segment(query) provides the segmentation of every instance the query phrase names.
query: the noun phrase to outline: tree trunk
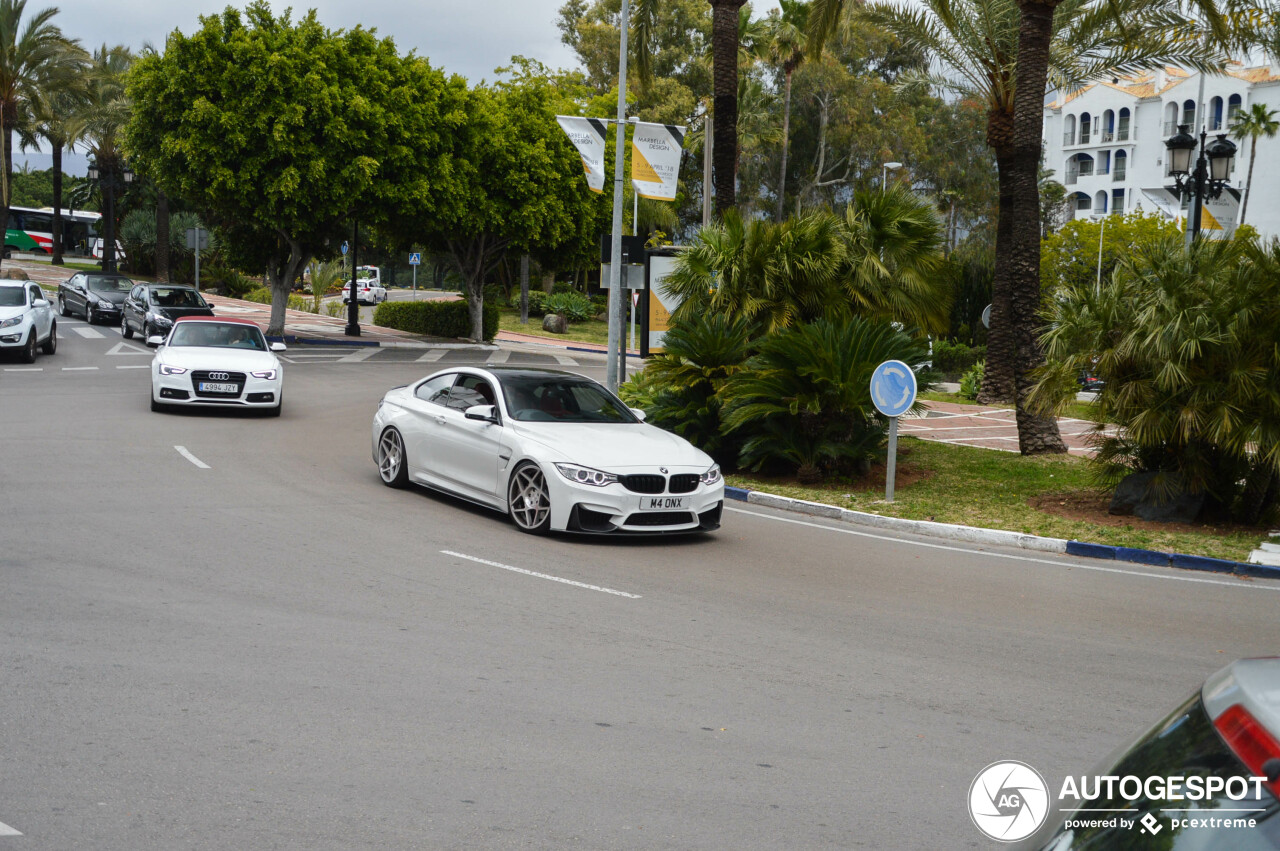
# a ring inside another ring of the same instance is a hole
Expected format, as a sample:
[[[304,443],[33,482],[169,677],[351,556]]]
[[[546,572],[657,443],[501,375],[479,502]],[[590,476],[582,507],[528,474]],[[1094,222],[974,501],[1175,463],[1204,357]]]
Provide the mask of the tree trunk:
[[[1016,354],[1014,364],[1017,420],[1020,450],[1024,455],[1066,452],[1055,417],[1044,417],[1031,412],[1027,403],[1033,381],[1033,371],[1045,361],[1039,340],[1040,324],[1040,211],[1038,177],[1043,145],[1043,106],[1054,11],[1059,0],[1020,0],[1021,18],[1016,74],[1019,82],[1014,97],[1014,151],[1010,180],[1013,197],[1010,250],[1007,255],[1013,338]]]
[[[1245,481],[1245,486],[1239,501],[1239,508],[1235,519],[1244,524],[1252,526],[1260,522],[1274,502],[1280,482],[1274,467],[1261,457],[1257,457]]]
[[[991,404],[1013,401],[1016,349],[1012,325],[1011,288],[1009,256],[1011,252],[1013,215],[1012,165],[1013,155],[1011,146],[996,149],[999,195],[997,213],[996,250],[992,290],[991,312],[983,380],[978,397],[980,404]]]
[[[1251,195],[1252,180],[1254,165],[1256,161],[1256,150],[1258,139],[1255,137],[1251,140],[1252,144],[1250,150],[1250,162],[1247,176],[1245,192],[1242,202],[1241,207],[1239,224],[1243,225],[1246,221],[1247,205]]]
[[[520,287],[521,297],[520,301],[521,311],[521,324],[527,324],[529,312],[529,255],[525,254],[521,256],[520,267]]]
[[[716,214],[722,216],[726,211],[736,207],[736,165],[738,157],[737,132],[738,104],[738,55],[739,45],[738,30],[739,20],[738,11],[746,0],[709,0],[713,10],[712,34],[714,107],[713,112],[713,160]]]
[[[62,214],[62,201],[63,179],[62,161],[63,145],[59,142],[52,142],[52,167],[53,211],[52,222],[51,266],[64,266],[62,236],[63,227]]]
[[[272,292],[271,312],[267,332],[267,336],[283,336],[285,329],[286,312],[289,296],[293,283],[298,277],[302,269],[310,262],[311,255],[303,251],[299,243],[281,233],[278,246],[281,250],[271,261],[266,273]],[[287,245],[288,251],[287,258],[280,255]]]
[[[0,142],[3,146],[3,184],[0,188],[0,221],[4,222],[6,231],[4,245],[0,252],[0,261],[7,257],[10,250],[7,233],[10,216],[10,204],[12,180],[12,127],[16,119],[16,106],[9,105],[0,110]]]
[[[155,272],[157,281],[166,282],[170,281],[170,217],[169,200],[166,194],[157,188]]]
[[[785,70],[784,105],[780,178],[778,189],[778,194],[776,216],[776,223],[782,223],[784,216],[784,208],[787,177],[787,165],[789,142],[789,121],[791,101],[792,79],[794,69],[788,61]]]

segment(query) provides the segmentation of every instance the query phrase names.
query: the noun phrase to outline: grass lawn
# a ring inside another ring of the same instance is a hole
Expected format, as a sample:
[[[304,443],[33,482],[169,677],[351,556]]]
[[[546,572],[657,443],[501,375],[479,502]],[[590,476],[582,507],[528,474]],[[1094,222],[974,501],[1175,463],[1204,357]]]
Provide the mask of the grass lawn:
[[[1095,422],[1099,422],[1096,406],[1091,402],[1074,401],[1069,403],[1060,416]],[[958,393],[934,392],[924,392],[919,394],[919,399],[969,405],[979,405],[976,401],[967,398]],[[984,407],[1012,409],[1012,405],[999,404]]]
[[[608,323],[594,319],[581,323],[569,324],[567,334],[555,334],[543,330],[541,317],[530,316],[527,325],[521,325],[518,309],[504,308],[500,312],[499,330],[542,337],[571,342],[584,342],[602,345],[608,345]]]
[[[1033,507],[1028,501],[1038,499],[1073,505],[1083,500],[1094,504],[1089,461],[1073,456],[1024,457],[1010,453],[923,441],[909,437],[900,439],[895,503],[884,503],[884,466],[877,465],[865,480],[826,483],[818,486],[799,486],[792,477],[772,478],[755,475],[728,475],[725,480],[732,485],[884,515],[984,527],[1066,539],[1243,561],[1266,535],[1266,530],[1147,523],[1136,518],[1109,518],[1103,511],[1098,522],[1052,514]]]

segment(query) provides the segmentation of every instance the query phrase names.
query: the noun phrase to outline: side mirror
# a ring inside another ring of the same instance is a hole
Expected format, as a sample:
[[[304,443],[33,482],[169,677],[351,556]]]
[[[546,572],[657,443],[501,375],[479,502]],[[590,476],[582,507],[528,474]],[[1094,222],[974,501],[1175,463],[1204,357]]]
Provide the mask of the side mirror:
[[[270,350],[273,352],[282,352],[287,350],[287,346],[282,342],[272,342],[270,345]]]
[[[45,299],[34,299],[33,302],[33,307],[47,307],[50,303]]]
[[[644,410],[636,408],[628,408],[641,422],[646,422],[646,414]]]
[[[496,407],[492,405],[478,405],[467,408],[464,413],[465,419],[483,421],[496,424],[498,421]]]
[[[157,335],[153,335],[147,338],[146,343],[149,346],[156,347],[163,346],[165,339],[163,336]]]

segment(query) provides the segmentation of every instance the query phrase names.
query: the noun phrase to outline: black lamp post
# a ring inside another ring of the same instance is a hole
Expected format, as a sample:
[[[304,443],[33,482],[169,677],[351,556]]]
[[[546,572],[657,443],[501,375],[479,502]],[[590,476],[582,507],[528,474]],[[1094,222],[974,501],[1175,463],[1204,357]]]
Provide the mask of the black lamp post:
[[[103,203],[103,254],[102,261],[103,271],[109,273],[117,272],[115,221],[115,193],[118,185],[125,186],[133,182],[134,174],[124,163],[119,163],[119,175],[117,175],[117,162],[108,161],[105,168],[100,168],[96,161],[88,166],[87,178],[92,181],[100,181]]]
[[[1194,199],[1189,232],[1192,239],[1200,234],[1204,200],[1219,198],[1226,185],[1237,146],[1220,133],[1212,143],[1206,143],[1208,133],[1202,131],[1198,142],[1189,131],[1190,125],[1182,124],[1179,128],[1179,133],[1166,141],[1170,165],[1170,174],[1174,177],[1177,191],[1182,198],[1190,191]],[[1199,155],[1192,170],[1192,155],[1199,147]]]
[[[343,332],[347,336],[361,336],[361,329],[359,323],[358,283],[358,219],[353,224],[353,233],[350,247],[351,267],[352,271],[350,287],[350,298],[348,306],[348,320]]]

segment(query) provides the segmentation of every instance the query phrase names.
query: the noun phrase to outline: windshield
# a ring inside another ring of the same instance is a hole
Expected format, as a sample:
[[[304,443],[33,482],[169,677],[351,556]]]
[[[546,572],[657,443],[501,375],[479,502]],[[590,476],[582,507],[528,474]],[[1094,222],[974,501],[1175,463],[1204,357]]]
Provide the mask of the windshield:
[[[259,327],[235,323],[198,322],[186,321],[177,323],[168,345],[180,347],[207,347],[236,348],[263,351],[267,350],[266,342]]]
[[[121,293],[128,292],[134,284],[131,280],[123,278],[96,276],[88,276],[88,289],[93,292],[104,293]]]
[[[198,293],[193,290],[185,288],[176,288],[154,287],[150,291],[152,304],[162,307],[178,307],[182,308],[199,307],[206,307],[205,303]]]
[[[0,287],[0,306],[7,307],[22,306],[26,306],[25,288],[21,287]]]
[[[585,379],[571,376],[549,376],[511,375],[500,379],[509,412],[514,420],[536,422],[617,423],[634,423],[639,422],[628,408],[601,386]]]

